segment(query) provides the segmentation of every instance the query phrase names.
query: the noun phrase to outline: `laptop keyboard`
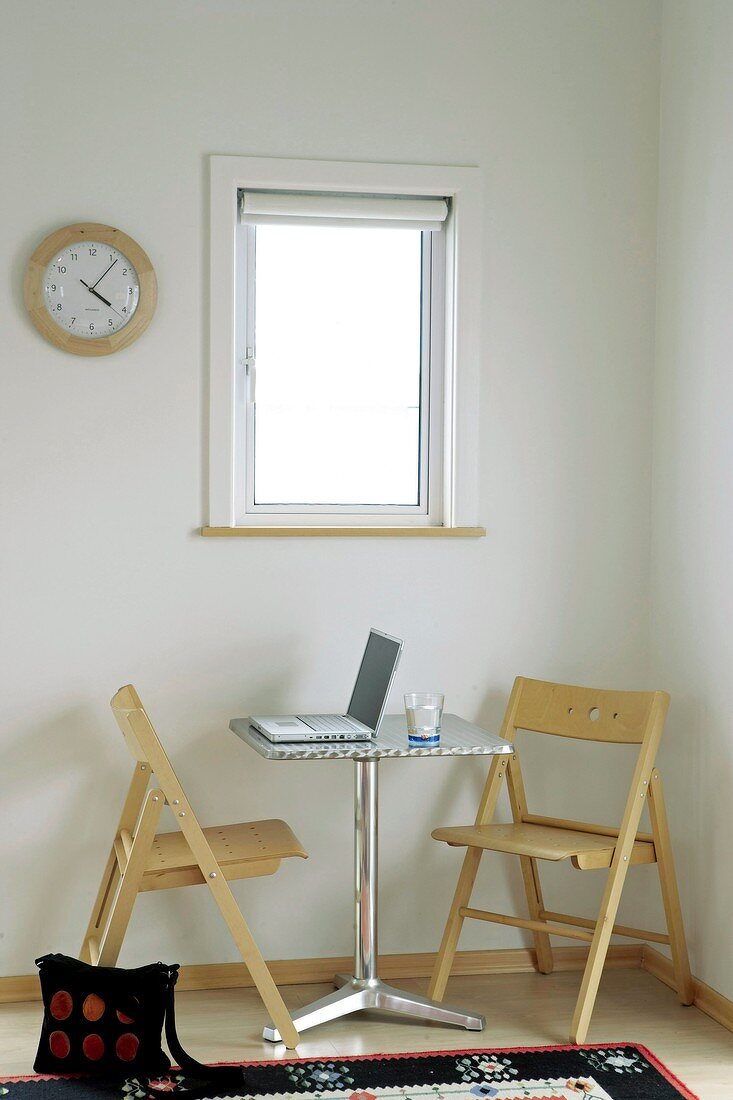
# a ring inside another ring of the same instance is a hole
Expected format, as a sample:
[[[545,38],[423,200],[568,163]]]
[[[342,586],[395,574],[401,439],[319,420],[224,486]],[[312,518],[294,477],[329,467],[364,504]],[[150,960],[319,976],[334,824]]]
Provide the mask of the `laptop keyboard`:
[[[339,733],[356,732],[360,732],[359,727],[354,724],[348,717],[334,714],[322,715],[297,715],[298,719],[317,732],[334,732]]]

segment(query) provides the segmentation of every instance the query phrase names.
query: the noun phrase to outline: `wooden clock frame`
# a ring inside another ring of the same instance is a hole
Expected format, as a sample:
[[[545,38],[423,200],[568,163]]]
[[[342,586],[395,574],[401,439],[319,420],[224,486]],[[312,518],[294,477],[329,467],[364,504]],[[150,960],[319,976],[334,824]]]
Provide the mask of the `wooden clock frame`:
[[[36,249],[29,260],[24,282],[24,300],[32,322],[45,339],[63,351],[82,356],[102,356],[118,351],[132,343],[144,332],[154,314],[157,302],[157,281],[151,261],[145,252],[131,237],[111,226],[95,223],[79,223],[64,227],[47,236]],[[116,333],[94,340],[84,339],[63,329],[52,320],[45,305],[43,290],[47,266],[56,254],[76,242],[84,239],[98,241],[118,249],[133,264],[139,280],[139,297],[137,307],[130,321]]]

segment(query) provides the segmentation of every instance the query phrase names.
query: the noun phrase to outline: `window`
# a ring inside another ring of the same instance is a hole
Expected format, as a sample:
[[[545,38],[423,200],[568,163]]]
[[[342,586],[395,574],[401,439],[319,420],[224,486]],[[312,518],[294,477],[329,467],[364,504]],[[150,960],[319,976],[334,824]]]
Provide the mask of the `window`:
[[[237,296],[238,358],[247,375],[238,416],[239,452],[244,464],[236,479],[243,515],[439,516],[440,481],[431,485],[431,470],[437,468],[442,386],[442,349],[432,332],[442,326],[441,301],[434,302],[432,290],[445,263],[440,238],[449,207],[444,199],[357,197],[243,191],[240,196]]]
[[[455,294],[447,291],[455,270],[454,190],[427,189],[423,178],[413,190],[406,179],[390,189],[391,166],[331,165],[325,183],[317,162],[286,162],[212,157],[212,357],[211,488],[212,523],[228,527],[349,526],[454,526],[455,422]],[[351,177],[358,168],[385,169],[379,188],[368,189],[376,173],[364,172],[364,185],[357,190]],[[220,326],[232,337],[228,357]],[[221,286],[225,264],[231,273]]]

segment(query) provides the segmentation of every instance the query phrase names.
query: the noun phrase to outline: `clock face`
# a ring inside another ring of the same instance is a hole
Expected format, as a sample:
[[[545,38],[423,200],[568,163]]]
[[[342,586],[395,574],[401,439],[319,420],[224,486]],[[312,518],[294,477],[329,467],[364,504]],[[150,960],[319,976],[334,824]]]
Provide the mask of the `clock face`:
[[[123,329],[132,318],[138,306],[140,291],[140,282],[135,268],[123,253],[111,245],[84,239],[71,244],[56,254],[46,267],[43,284],[43,303],[53,321],[63,330],[83,339],[91,341],[107,337]]]

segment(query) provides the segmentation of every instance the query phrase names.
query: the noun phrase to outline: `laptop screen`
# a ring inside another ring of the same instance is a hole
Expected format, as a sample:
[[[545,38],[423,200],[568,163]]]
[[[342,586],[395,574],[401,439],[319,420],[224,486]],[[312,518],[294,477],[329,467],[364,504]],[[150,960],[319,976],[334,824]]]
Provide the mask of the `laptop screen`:
[[[402,644],[399,640],[371,631],[363,657],[347,712],[349,716],[361,722],[372,730],[376,730],[390,684],[399,656]]]

